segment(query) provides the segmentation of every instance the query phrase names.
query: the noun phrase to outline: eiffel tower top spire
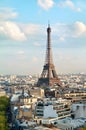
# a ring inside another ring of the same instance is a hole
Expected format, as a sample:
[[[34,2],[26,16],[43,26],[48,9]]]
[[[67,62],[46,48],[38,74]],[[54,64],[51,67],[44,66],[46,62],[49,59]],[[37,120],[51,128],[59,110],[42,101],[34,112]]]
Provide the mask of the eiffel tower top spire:
[[[48,26],[47,31],[50,31],[51,32],[50,24],[48,20]]]
[[[50,27],[50,21],[48,19],[48,27]]]
[[[49,23],[48,22],[47,35],[47,44],[46,57],[45,64],[49,64],[53,63],[52,56],[51,41],[51,28]]]

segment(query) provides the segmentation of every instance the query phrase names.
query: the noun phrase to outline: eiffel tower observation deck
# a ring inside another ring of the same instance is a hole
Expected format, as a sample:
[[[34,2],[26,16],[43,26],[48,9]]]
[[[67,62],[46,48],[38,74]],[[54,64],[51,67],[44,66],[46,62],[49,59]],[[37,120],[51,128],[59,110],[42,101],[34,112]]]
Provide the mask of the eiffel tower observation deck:
[[[39,79],[38,78],[37,86],[43,86],[48,87],[56,85],[61,86],[62,86],[62,85],[59,78],[58,77],[56,72],[55,67],[53,63],[52,55],[51,40],[51,30],[50,25],[48,25],[47,32],[47,43],[46,56],[45,63],[43,67],[43,70]]]

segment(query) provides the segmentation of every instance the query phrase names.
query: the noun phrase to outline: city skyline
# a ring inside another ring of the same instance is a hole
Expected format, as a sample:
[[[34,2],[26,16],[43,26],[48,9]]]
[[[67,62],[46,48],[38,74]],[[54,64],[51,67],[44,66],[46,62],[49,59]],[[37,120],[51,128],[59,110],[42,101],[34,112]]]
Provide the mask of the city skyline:
[[[53,59],[57,74],[60,73],[71,73],[86,72],[85,66],[86,64],[85,58],[86,54],[86,20],[85,13],[86,9],[85,7],[86,1],[82,0],[75,1],[73,0],[31,0],[33,1],[28,0],[24,1],[25,0],[17,0],[14,1],[10,0],[1,0],[0,3],[0,74],[41,74],[43,67],[45,59],[46,51],[47,36],[47,32],[46,30],[48,25],[48,21],[50,22],[51,30],[51,40],[53,55]]]

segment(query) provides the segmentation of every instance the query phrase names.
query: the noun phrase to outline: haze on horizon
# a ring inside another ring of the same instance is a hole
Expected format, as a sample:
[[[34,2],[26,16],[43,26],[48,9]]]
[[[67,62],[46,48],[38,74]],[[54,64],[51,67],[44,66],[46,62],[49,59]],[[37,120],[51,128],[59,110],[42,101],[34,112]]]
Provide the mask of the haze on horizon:
[[[41,74],[43,66],[45,61],[46,49],[47,38],[47,34],[46,30],[48,25],[48,20],[50,21],[51,31],[51,39],[53,55],[53,59],[54,63],[57,73],[74,73],[85,72],[86,74],[86,59],[85,61],[86,55],[86,9],[85,4],[86,6],[86,1],[82,0],[74,1],[76,0],[32,0],[34,1],[24,0],[20,1],[22,0],[1,0],[0,3],[0,74]]]

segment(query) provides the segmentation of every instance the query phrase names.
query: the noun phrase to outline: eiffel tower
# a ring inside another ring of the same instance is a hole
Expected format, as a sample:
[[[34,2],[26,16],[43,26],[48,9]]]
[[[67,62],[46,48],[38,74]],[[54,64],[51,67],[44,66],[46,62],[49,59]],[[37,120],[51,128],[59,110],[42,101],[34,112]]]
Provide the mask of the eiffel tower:
[[[51,37],[50,33],[51,35],[51,30],[50,25],[48,25],[47,32],[47,44],[46,55],[45,64],[44,64],[42,73],[39,79],[38,78],[37,86],[42,86],[51,87],[55,85],[55,84],[59,86],[63,86],[62,85],[56,73],[55,67],[53,63],[52,56],[51,41]]]

